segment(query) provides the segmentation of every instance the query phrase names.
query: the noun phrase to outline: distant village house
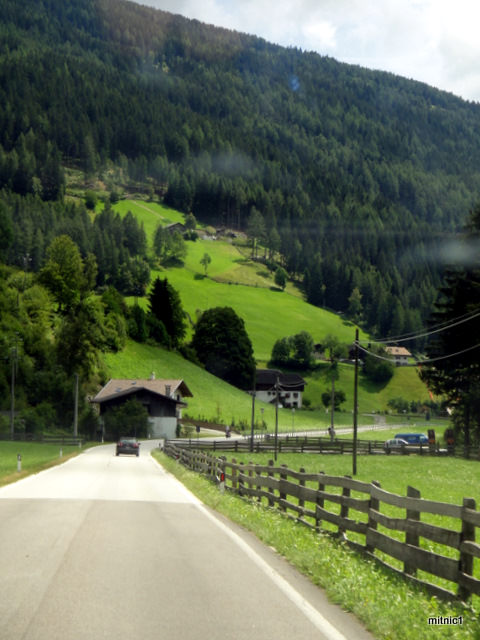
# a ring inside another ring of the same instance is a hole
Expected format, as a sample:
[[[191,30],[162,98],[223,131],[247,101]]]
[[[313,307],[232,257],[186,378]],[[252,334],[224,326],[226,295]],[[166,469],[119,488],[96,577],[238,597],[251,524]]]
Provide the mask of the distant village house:
[[[277,382],[278,384],[278,392],[279,404],[287,408],[302,408],[302,394],[305,388],[306,382],[300,375],[293,373],[284,373],[278,370],[270,369],[259,369],[256,373],[256,398],[262,401],[275,404],[277,395]]]
[[[386,347],[385,349],[388,354],[394,358],[396,366],[404,366],[408,364],[408,358],[412,356],[412,355],[406,348],[402,347]]]

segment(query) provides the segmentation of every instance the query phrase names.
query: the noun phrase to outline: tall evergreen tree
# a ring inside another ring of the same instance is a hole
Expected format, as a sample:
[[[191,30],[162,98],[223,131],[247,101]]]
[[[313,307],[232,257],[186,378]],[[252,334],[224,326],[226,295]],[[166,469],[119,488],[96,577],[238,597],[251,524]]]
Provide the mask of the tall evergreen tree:
[[[480,206],[477,206],[470,215],[463,244],[458,246],[458,253],[463,263],[446,271],[444,285],[440,288],[436,311],[432,314],[431,323],[437,327],[442,325],[426,348],[428,358],[432,361],[429,365],[422,367],[420,375],[433,392],[444,396],[453,410],[453,422],[458,435],[466,445],[480,442],[480,368],[478,336],[480,332],[480,259],[478,255],[478,243],[480,239]]]
[[[166,331],[170,338],[172,346],[177,347],[186,335],[186,326],[185,315],[181,303],[180,297],[178,293],[165,277],[165,279],[156,278],[149,296],[149,311],[154,317],[164,325]]]

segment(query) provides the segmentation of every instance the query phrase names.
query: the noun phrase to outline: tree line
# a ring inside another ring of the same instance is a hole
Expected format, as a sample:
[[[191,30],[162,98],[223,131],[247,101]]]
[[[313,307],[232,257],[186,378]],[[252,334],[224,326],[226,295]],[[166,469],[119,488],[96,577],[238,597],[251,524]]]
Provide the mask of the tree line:
[[[269,247],[281,254],[284,268],[304,285],[307,301],[336,310],[360,314],[371,331],[383,336],[416,330],[428,316],[442,270],[430,258],[446,235],[458,232],[480,184],[475,167],[479,158],[479,106],[416,82],[347,65],[311,53],[271,45],[258,38],[238,34],[123,1],[99,0],[42,3],[1,0],[0,95],[0,185],[21,195],[37,195],[46,200],[58,198],[64,188],[62,165],[73,164],[90,176],[103,175],[107,166],[120,168],[128,179],[146,183],[168,204],[205,222],[245,229],[253,208],[263,216]]]

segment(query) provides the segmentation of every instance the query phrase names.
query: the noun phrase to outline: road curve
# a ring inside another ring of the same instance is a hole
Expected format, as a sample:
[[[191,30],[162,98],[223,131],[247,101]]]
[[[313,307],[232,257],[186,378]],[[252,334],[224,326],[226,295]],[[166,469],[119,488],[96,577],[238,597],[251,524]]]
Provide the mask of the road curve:
[[[301,638],[305,640],[360,640],[372,638],[354,618],[328,602],[322,591],[309,583],[281,558],[249,534],[210,511],[149,456],[154,442],[145,442],[140,456],[115,456],[112,444],[94,448],[62,465],[0,489],[0,640],[17,640],[226,640],[249,637],[261,640]]]

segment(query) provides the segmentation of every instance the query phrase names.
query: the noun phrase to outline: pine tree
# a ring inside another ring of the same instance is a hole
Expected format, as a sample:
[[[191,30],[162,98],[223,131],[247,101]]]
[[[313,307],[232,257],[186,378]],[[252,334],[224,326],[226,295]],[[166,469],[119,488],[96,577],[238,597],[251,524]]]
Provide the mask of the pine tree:
[[[157,278],[154,283],[149,298],[149,311],[154,317],[164,325],[166,331],[170,338],[173,347],[177,347],[185,336],[186,330],[185,315],[181,303],[180,297],[177,291],[168,282],[166,278],[164,280]]]

